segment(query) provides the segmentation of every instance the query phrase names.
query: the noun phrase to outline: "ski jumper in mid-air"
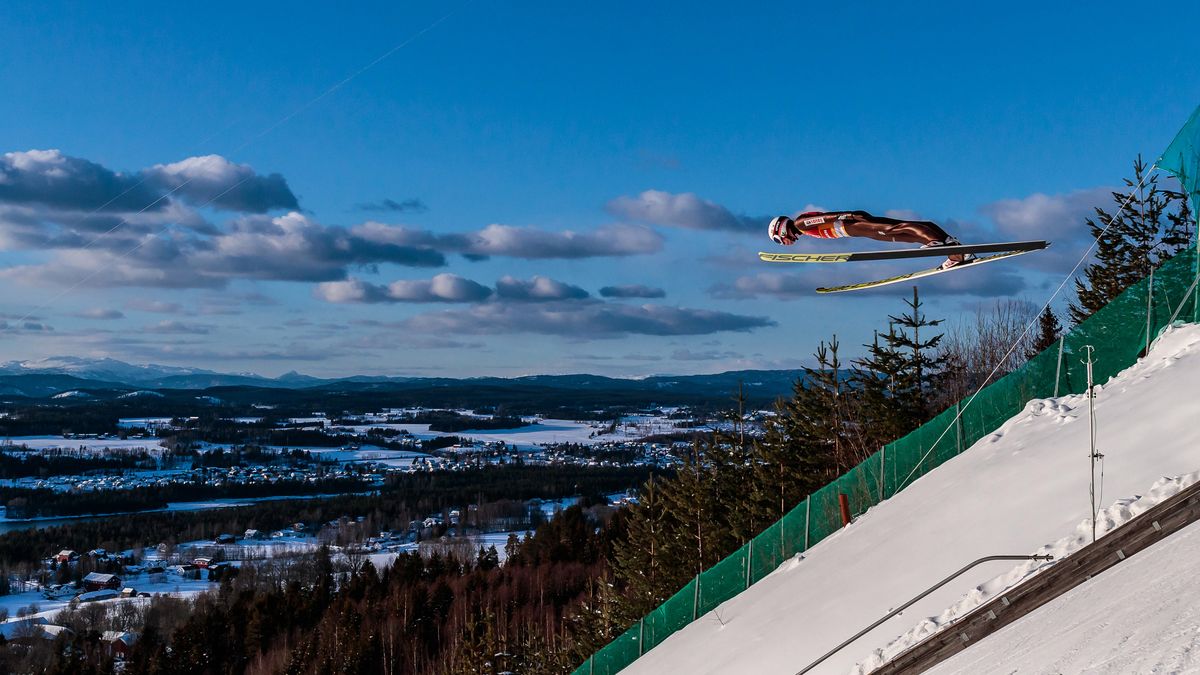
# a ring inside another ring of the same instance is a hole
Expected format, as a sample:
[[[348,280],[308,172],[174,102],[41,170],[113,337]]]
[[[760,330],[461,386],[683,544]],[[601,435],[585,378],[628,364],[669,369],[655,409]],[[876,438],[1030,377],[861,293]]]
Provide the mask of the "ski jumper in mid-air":
[[[792,245],[802,236],[821,238],[862,237],[880,241],[921,244],[923,248],[960,245],[959,241],[951,236],[935,223],[928,221],[903,220],[873,215],[865,211],[805,212],[794,219],[787,216],[779,216],[773,219],[769,226],[769,235],[776,244]],[[974,255],[968,253],[951,255],[942,264],[940,269],[946,269],[977,260]]]

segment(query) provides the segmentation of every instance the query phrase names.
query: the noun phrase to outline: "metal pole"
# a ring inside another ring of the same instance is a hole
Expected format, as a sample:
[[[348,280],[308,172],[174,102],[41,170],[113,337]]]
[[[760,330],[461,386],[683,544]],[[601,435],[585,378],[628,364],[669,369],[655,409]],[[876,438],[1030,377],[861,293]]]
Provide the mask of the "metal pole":
[[[638,640],[639,650],[639,656],[644,655],[644,617],[639,620],[639,636]]]
[[[693,615],[692,619],[693,623],[698,617],[698,608],[700,592],[700,575],[696,575],[694,582]]]
[[[1061,335],[1059,341],[1054,391],[1054,396],[1056,399],[1059,395],[1059,389],[1061,378],[1062,359],[1065,340],[1065,335]]]
[[[1054,558],[1049,555],[997,555],[984,557],[974,561],[894,610],[825,654],[796,674],[803,675],[808,672],[831,656],[855,641],[888,620],[974,567],[986,562],[1004,560],[1041,560],[1048,561]]]
[[[804,551],[808,551],[809,547],[810,518],[811,504],[811,494],[806,499],[805,522]]]
[[[880,454],[880,467],[879,490],[879,502],[884,501],[884,496],[886,477],[886,445],[881,447]]]
[[[956,413],[954,422],[956,426],[956,454],[961,454],[965,448],[964,432],[962,422],[962,416],[961,401],[955,403],[955,407]]]
[[[754,539],[749,541],[746,559],[746,579],[745,586],[747,589],[750,587],[751,583]]]
[[[1154,273],[1154,269],[1152,266],[1149,275],[1148,294],[1146,320],[1145,343],[1144,349],[1148,351],[1150,341],[1151,321],[1153,306],[1153,295]]]
[[[1095,463],[1099,456],[1096,450],[1095,396],[1093,374],[1093,358],[1094,347],[1086,344],[1085,348],[1087,356],[1086,360],[1087,390],[1089,405],[1090,450],[1089,454],[1090,466],[1090,499],[1091,505],[1090,518],[1092,525],[1092,542],[1096,541],[1096,522]]]

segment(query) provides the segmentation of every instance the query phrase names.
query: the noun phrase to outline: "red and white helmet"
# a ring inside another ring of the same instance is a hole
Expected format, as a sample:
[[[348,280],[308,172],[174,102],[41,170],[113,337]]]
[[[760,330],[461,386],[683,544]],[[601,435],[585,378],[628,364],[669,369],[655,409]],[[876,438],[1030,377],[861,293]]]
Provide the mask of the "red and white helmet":
[[[797,238],[795,232],[794,222],[790,217],[784,216],[778,216],[771,221],[769,227],[769,236],[776,244],[789,245],[794,244]]]

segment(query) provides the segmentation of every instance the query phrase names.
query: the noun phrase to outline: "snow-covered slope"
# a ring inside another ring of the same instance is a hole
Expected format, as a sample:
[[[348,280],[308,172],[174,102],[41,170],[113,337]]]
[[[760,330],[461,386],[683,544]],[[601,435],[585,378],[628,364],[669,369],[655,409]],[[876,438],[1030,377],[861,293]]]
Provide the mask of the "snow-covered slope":
[[[1083,395],[1034,401],[996,432],[797,558],[671,637],[623,671],[627,673],[795,673],[851,635],[972,560],[994,554],[1028,554],[1072,534],[1089,513],[1088,412]],[[1096,401],[1100,449],[1106,456],[1101,505],[1147,493],[1161,477],[1183,476],[1200,468],[1200,325],[1171,329],[1156,342],[1148,357],[1103,386]],[[963,576],[826,661],[814,673],[843,673],[926,618],[936,616],[994,577],[1012,571],[1012,564],[991,563]]]
[[[1079,673],[1120,675],[1127,673],[1200,673],[1200,586],[1195,582],[1200,575],[1200,523],[1197,523],[1079,586],[1030,615],[927,672],[939,675],[1004,673]]]

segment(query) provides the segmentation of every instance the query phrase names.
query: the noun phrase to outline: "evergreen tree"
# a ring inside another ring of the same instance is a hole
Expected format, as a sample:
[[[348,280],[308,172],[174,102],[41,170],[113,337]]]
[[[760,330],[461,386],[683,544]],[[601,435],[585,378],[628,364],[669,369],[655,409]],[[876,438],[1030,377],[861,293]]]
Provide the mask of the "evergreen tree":
[[[785,515],[811,493],[836,477],[839,471],[839,456],[848,446],[845,406],[847,397],[842,379],[837,340],[835,335],[827,346],[823,341],[816,352],[817,368],[805,368],[804,376],[793,383],[793,397],[776,401],[774,414],[764,419],[764,434],[750,444],[748,461],[750,468],[749,487],[750,509],[747,527],[754,535]]]
[[[905,301],[907,310],[899,316],[889,316],[890,323],[887,334],[876,333],[873,343],[867,345],[868,355],[855,361],[852,376],[858,401],[854,422],[863,440],[864,454],[859,460],[883,445],[899,438],[927,420],[933,412],[932,403],[936,398],[934,390],[946,365],[944,357],[935,355],[942,338],[942,333],[931,334],[930,329],[942,324],[942,320],[931,320],[924,314],[918,292],[915,286],[912,299]]]
[[[1086,221],[1092,236],[1097,240],[1093,262],[1088,264],[1082,277],[1075,280],[1077,300],[1069,306],[1071,321],[1078,324],[1114,299],[1126,288],[1149,275],[1151,269],[1163,260],[1186,247],[1191,237],[1188,206],[1180,193],[1161,189],[1157,183],[1157,175],[1146,176],[1147,166],[1139,155],[1135,161],[1133,178],[1123,180],[1129,191],[1111,193],[1119,211],[1111,213],[1097,207],[1095,218]],[[1178,201],[1177,212],[1168,213]]]
[[[1039,329],[1036,337],[1030,346],[1026,356],[1031,359],[1057,343],[1062,333],[1062,327],[1055,313],[1047,306],[1039,316]]]
[[[1178,192],[1169,193],[1176,204],[1175,210],[1166,214],[1167,224],[1161,243],[1167,251],[1167,257],[1172,257],[1190,247],[1195,240],[1195,219],[1192,213],[1189,200],[1186,194]]]
[[[918,290],[914,285],[912,300],[905,300],[908,310],[898,317],[889,316],[889,320],[900,329],[890,333],[890,346],[903,356],[902,376],[893,391],[893,402],[918,424],[924,422],[934,411],[929,410],[929,395],[944,364],[936,354],[937,348],[943,337],[941,333],[930,335],[928,329],[923,340],[922,331],[942,324],[942,320],[930,320],[923,312]]]
[[[787,411],[793,435],[803,440],[818,462],[805,468],[822,483],[857,463],[847,435],[844,385],[837,338],[835,334],[828,344],[822,341],[814,355],[817,362],[817,368],[805,368],[805,386],[796,391]]]
[[[897,392],[902,390],[904,377],[904,358],[893,345],[896,339],[895,327],[891,326],[883,339],[877,331],[871,344],[865,345],[868,355],[853,361],[851,378],[858,402],[854,423],[864,447],[879,447],[903,435],[909,426],[907,411],[892,404]]]
[[[614,574],[624,590],[624,605],[629,609],[626,613],[631,618],[642,616],[665,598],[664,592],[669,586],[664,574],[663,553],[667,524],[667,508],[660,491],[660,482],[651,477],[639,492],[638,501],[630,506],[625,517],[625,533],[614,547],[613,558]]]
[[[696,444],[678,469],[675,479],[665,485],[663,496],[667,506],[667,531],[671,533],[666,539],[662,550],[664,557],[664,570],[675,577],[669,587],[674,591],[720,558],[714,551],[714,540],[721,525],[716,518],[718,510],[712,478],[698,444]]]

